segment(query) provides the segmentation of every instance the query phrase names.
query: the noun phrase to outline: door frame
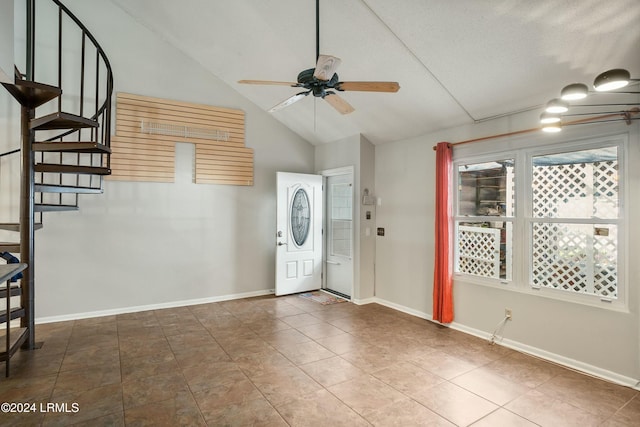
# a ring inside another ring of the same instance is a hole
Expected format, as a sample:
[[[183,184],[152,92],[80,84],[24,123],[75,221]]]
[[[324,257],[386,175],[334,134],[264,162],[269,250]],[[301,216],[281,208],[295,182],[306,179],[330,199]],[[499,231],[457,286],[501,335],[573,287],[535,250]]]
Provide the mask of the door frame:
[[[275,261],[275,284],[274,291],[276,296],[315,290],[322,286],[323,249],[324,241],[323,231],[324,197],[323,192],[324,178],[318,174],[306,174],[277,171],[276,176],[276,229],[274,242],[276,246]],[[294,243],[290,225],[292,196],[291,189],[295,188],[295,193],[308,187],[312,192],[304,192],[311,208],[310,241],[305,240],[300,246]],[[306,274],[308,262],[311,262],[311,274]],[[288,275],[288,267],[293,263],[292,276]],[[289,245],[295,245],[296,250],[289,251]],[[299,258],[302,256],[308,259]]]
[[[328,226],[327,221],[328,217],[327,208],[328,204],[327,199],[328,192],[325,186],[327,181],[327,177],[342,175],[351,175],[353,204],[352,215],[352,242],[353,246],[351,280],[351,288],[350,297],[352,301],[354,296],[356,259],[358,255],[356,249],[360,247],[356,243],[356,225],[356,219],[358,214],[357,191],[355,179],[355,166],[346,166],[343,167],[328,169],[316,172],[323,177],[323,188],[325,188],[323,192],[323,231],[328,231]],[[321,283],[321,288],[327,291],[327,264],[326,266],[328,242],[327,241],[328,233],[323,232],[322,276]]]

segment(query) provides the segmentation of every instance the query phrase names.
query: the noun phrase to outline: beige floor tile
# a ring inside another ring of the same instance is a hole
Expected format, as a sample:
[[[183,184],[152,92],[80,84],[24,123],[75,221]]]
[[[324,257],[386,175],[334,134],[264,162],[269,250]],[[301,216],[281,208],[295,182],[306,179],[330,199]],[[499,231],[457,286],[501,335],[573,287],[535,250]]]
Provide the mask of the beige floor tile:
[[[538,387],[536,390],[553,397],[565,401],[586,411],[594,415],[610,418],[616,411],[628,402],[638,393],[630,388],[617,385],[568,370],[564,370],[564,372]]]
[[[193,395],[205,417],[208,418],[208,414],[222,410],[228,406],[241,404],[245,402],[262,398],[261,394],[251,381],[242,378],[241,380],[228,382],[216,383],[201,391],[195,392]]]
[[[595,416],[571,404],[539,392],[535,390],[533,390],[504,406],[506,409],[516,414],[541,426],[585,427],[598,426],[604,422],[606,418]]]
[[[311,338],[310,338],[299,331],[292,328],[281,330],[267,334],[261,335],[261,338],[271,345],[276,348],[283,346],[302,343],[311,341]]]
[[[287,316],[279,319],[294,328],[296,328],[320,323],[323,321],[316,317],[315,317],[308,313],[304,313],[302,314]]]
[[[319,384],[297,367],[292,368],[286,368],[252,377],[251,380],[260,391],[269,401],[272,405],[280,405],[296,399],[303,395],[315,392],[322,388]]]
[[[316,381],[325,387],[334,385],[363,376],[367,374],[350,363],[338,356],[298,366]]]
[[[604,427],[630,427],[638,425],[640,418],[640,393],[636,393],[635,397],[603,424]]]
[[[408,362],[401,362],[375,372],[372,375],[392,387],[408,396],[420,395],[424,391],[445,381],[444,379],[421,368]]]
[[[419,355],[413,355],[407,360],[412,363],[441,377],[447,379],[451,379],[470,371],[476,368],[477,366],[468,362],[445,353],[441,351],[436,350],[434,351]]]
[[[323,338],[330,337],[342,334],[346,332],[326,322],[320,323],[297,327],[297,329],[305,335],[315,340]]]
[[[486,416],[480,420],[472,424],[473,427],[502,427],[500,426],[509,427],[534,427],[538,424],[536,424],[507,410],[500,408]]]
[[[209,408],[200,406],[205,419],[210,426],[237,426],[268,427],[286,427],[288,425],[280,415],[266,399],[261,397],[254,400],[245,401],[220,407]]]
[[[113,414],[118,414],[122,413],[123,404],[122,391],[122,386],[119,384],[112,384],[106,386],[95,388],[72,395],[65,396],[63,401],[49,401],[52,403],[67,404],[70,412],[49,412],[45,414],[43,426],[69,425],[91,420]],[[73,404],[77,405],[77,412],[73,412]]]
[[[164,426],[168,427],[179,426],[207,426],[194,399],[190,394],[182,394],[172,399],[153,403],[128,409],[125,412],[125,417],[126,425],[131,426],[140,426],[159,427]]]
[[[358,414],[339,400],[326,390],[322,389],[314,393],[309,394],[286,404],[277,406],[277,410],[284,418],[290,426],[316,426],[349,427],[367,426],[371,425]]]
[[[369,375],[367,375],[329,387],[328,390],[342,401],[361,415],[365,417],[375,411],[380,410],[396,402],[409,399],[404,395],[381,381]]]
[[[482,418],[495,410],[498,406],[466,390],[448,382],[445,382],[428,389],[414,397],[419,402],[427,408],[457,425],[461,425],[466,426]]]
[[[120,364],[114,363],[89,368],[82,370],[63,371],[59,374],[52,396],[52,400],[57,402],[68,401],[71,397],[92,389],[115,384],[119,385],[121,382],[121,375]]]
[[[295,365],[275,349],[270,349],[259,353],[255,353],[240,357],[234,360],[238,367],[243,370],[243,372],[251,378],[270,373],[275,373],[282,369],[293,368]]]
[[[367,420],[376,426],[395,426],[400,427],[417,426],[440,427],[455,427],[452,423],[416,402],[412,400],[407,399],[393,403],[378,410],[374,410],[367,415]],[[507,427],[507,425],[503,425],[500,427]],[[499,427],[497,425],[492,427]]]
[[[122,382],[127,382],[131,380],[152,376],[160,374],[174,372],[178,370],[179,366],[173,354],[164,352],[159,354],[134,358],[123,359],[121,362],[121,368]]]
[[[188,383],[190,390],[194,393],[221,386],[247,380],[247,376],[241,370],[236,363],[228,361],[214,362],[207,365],[198,365],[188,368],[182,370],[182,373]]]
[[[510,381],[490,371],[483,368],[479,368],[454,378],[451,382],[483,398],[501,406],[530,391],[528,386]]]
[[[316,341],[324,347],[338,355],[351,352],[370,345],[363,340],[348,333],[341,334],[330,337],[317,339]]]
[[[324,306],[294,295],[283,297],[269,296],[40,325],[36,325],[37,340],[45,343],[38,351],[19,351],[12,361],[12,376],[8,379],[0,378],[0,401],[51,404],[78,404],[79,412],[40,412],[25,414],[2,414],[0,425],[47,425],[118,426],[131,425],[253,425],[257,426],[318,425],[445,426],[457,425],[498,426],[575,426],[636,427],[640,418],[640,392],[580,374],[500,346],[490,346],[483,340],[374,303],[361,306],[347,303]]]
[[[190,392],[187,384],[181,373],[177,372],[171,372],[124,382],[122,385],[124,405],[125,410],[134,407],[165,400],[172,399],[181,394]]]
[[[335,354],[317,343],[312,341],[310,342],[306,342],[295,344],[284,345],[277,348],[283,355],[293,363],[297,365],[300,365],[328,358],[335,356]]]
[[[483,367],[503,377],[508,380],[525,385],[531,388],[534,388],[546,382],[565,371],[565,369],[551,363],[543,361],[534,357],[519,353],[515,353],[509,356],[490,363]]]

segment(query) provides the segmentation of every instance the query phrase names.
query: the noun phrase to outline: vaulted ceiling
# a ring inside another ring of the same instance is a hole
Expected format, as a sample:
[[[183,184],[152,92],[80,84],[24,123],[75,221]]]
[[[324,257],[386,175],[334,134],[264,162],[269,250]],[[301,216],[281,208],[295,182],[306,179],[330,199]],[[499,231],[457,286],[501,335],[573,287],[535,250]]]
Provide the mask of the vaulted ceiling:
[[[375,144],[398,140],[539,106],[558,95],[561,88],[570,83],[581,82],[590,85],[598,73],[613,68],[626,68],[634,78],[640,78],[640,1],[636,0],[411,0],[320,0],[320,53],[338,56],[343,61],[337,71],[341,81],[398,81],[401,87],[398,93],[341,92],[341,96],[355,108],[355,112],[343,116],[322,99],[309,96],[282,110],[272,113],[273,117],[313,144],[333,141],[360,133]],[[252,79],[295,82],[299,71],[314,67],[316,56],[315,0],[113,0],[138,21],[193,58],[212,73],[265,111],[301,90],[285,86],[240,85],[237,80]]]

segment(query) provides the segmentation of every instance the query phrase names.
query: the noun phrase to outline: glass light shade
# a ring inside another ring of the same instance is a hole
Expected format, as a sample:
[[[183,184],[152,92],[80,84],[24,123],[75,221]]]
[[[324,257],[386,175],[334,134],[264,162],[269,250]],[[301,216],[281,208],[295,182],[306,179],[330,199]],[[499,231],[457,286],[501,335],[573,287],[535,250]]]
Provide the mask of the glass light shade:
[[[566,101],[573,100],[578,100],[586,98],[588,93],[588,87],[584,84],[579,83],[575,83],[567,86],[562,89],[561,94],[561,99]]]
[[[624,87],[628,85],[630,80],[630,74],[627,70],[621,69],[613,69],[604,72],[597,76],[594,81],[594,89],[599,92],[604,91],[608,91],[618,89]]]
[[[562,129],[560,122],[555,122],[557,123],[551,123],[545,124],[542,128],[543,131],[549,133],[553,133],[560,132]]]
[[[569,104],[567,102],[563,101],[560,99],[555,98],[548,102],[545,111],[549,113],[563,113],[567,111],[568,111]]]
[[[544,124],[557,123],[561,121],[561,117],[556,113],[549,113],[545,112],[540,115],[540,123]]]

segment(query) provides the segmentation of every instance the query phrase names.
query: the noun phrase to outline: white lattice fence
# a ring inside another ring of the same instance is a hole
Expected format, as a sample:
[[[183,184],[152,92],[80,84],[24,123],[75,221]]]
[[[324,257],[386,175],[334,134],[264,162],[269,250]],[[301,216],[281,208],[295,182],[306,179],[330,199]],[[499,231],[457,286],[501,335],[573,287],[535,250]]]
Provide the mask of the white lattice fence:
[[[588,218],[592,217],[607,218],[615,218],[618,213],[617,201],[618,197],[618,161],[606,161],[604,162],[565,164],[545,166],[535,166],[533,178],[533,211],[534,217],[543,218],[575,217]]]
[[[532,276],[533,285],[581,293],[586,293],[609,297],[617,297],[617,251],[615,243],[617,239],[617,229],[613,224],[598,228],[608,230],[606,236],[596,234],[593,225],[578,224],[534,223],[532,229],[533,236],[532,255]]]
[[[459,226],[458,233],[458,270],[460,273],[469,274],[486,277],[500,278],[500,229],[465,226]]]
[[[532,223],[532,279],[534,285],[575,292],[594,294],[606,297],[617,297],[617,227],[613,224],[601,224]],[[603,161],[601,162],[561,164],[557,165],[535,166],[533,178],[533,216],[539,218],[583,218],[587,221],[592,218],[618,218],[618,161]]]

